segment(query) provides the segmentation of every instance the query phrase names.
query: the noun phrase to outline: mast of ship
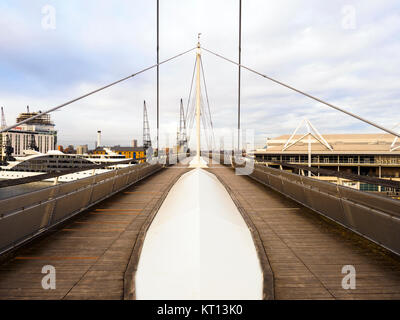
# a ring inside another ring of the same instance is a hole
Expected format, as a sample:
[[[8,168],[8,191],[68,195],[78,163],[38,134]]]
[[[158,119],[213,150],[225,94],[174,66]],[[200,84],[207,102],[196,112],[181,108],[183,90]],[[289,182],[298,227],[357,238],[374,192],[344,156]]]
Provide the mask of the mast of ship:
[[[201,101],[200,94],[201,96],[200,75],[201,54],[200,37],[201,33],[198,34],[198,39],[196,55],[196,136],[197,140],[196,147],[196,154],[195,158],[191,161],[190,166],[197,168],[207,167],[206,163],[201,159],[200,130],[201,112]]]
[[[196,89],[196,125],[197,147],[197,153],[196,155],[197,163],[200,163],[200,60],[201,56],[200,41],[200,33],[198,36],[198,40],[196,58]]]

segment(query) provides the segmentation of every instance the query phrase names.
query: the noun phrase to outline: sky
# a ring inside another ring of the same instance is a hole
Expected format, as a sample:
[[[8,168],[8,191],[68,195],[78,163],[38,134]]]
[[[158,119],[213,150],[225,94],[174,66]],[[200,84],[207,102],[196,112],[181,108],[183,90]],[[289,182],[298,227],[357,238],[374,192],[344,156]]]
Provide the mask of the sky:
[[[398,0],[318,1],[280,0],[242,0],[242,64],[282,81],[389,128],[393,128],[400,120],[400,4]],[[14,124],[17,115],[29,105],[31,110],[45,110],[156,63],[156,1],[57,0],[1,0],[0,5],[0,105],[4,107],[8,126]],[[156,134],[156,70],[152,69],[132,79],[66,107],[52,114],[58,133],[59,144],[88,144],[93,148],[97,130],[102,130],[103,145],[130,145],[132,139],[142,140],[143,100],[147,103],[152,139]],[[249,131],[256,146],[264,146],[266,138],[291,133],[303,118],[308,118],[322,134],[341,133],[375,133],[379,130],[242,69],[242,89],[241,110],[242,128]],[[236,61],[238,57],[238,0],[160,0],[160,61],[196,46],[197,34],[201,32],[201,45]],[[217,143],[221,136],[231,136],[237,125],[237,66],[202,51],[202,57]],[[179,101],[182,97],[186,106],[195,58],[195,51],[160,66],[160,144],[165,145],[175,140],[175,134],[179,121]]]

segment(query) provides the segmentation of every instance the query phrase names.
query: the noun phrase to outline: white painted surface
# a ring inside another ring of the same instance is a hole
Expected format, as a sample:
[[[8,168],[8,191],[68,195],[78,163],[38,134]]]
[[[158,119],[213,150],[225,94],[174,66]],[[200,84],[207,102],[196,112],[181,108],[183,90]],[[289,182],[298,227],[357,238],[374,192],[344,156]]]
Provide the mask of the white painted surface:
[[[207,162],[205,161],[203,157],[199,157],[195,156],[190,162],[189,164],[189,168],[207,168]]]
[[[201,169],[195,169],[182,176],[172,188],[161,207],[147,233],[140,258],[136,275],[136,299],[262,299],[262,272],[254,244],[249,230],[238,210],[224,187],[215,176]]]

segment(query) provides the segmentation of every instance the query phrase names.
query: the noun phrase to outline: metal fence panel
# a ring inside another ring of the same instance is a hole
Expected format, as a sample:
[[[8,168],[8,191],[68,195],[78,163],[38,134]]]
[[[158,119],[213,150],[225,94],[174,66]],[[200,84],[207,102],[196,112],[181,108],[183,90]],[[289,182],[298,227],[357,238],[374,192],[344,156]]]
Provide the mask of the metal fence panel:
[[[400,253],[400,223],[399,219],[394,219],[389,215],[347,200],[342,200],[347,214],[351,216],[351,220],[354,230],[392,250]]]
[[[94,176],[95,178],[95,182],[99,182],[103,181],[107,179],[113,178],[116,174],[116,172],[115,171],[111,171],[109,172],[105,172]]]
[[[331,195],[323,193],[314,189],[309,188],[305,189],[305,193],[308,201],[311,205],[309,207],[322,214],[350,228],[350,222],[343,209],[342,204],[340,199]]]
[[[9,215],[5,217],[0,219],[0,252],[4,249],[11,245],[15,244],[20,241],[27,237],[36,233],[47,225],[46,217],[48,217],[48,213],[49,203],[45,204],[41,204],[19,212],[15,214]]]
[[[65,183],[59,185],[59,189],[58,196],[64,195],[75,191],[79,189],[89,187],[93,182],[94,179],[93,176],[82,179]]]
[[[264,174],[265,173],[261,171],[256,169],[257,170],[254,170],[251,174],[252,177],[263,182],[267,184],[269,184],[268,175]]]
[[[330,194],[334,196],[338,196],[338,186],[332,183],[327,182],[303,176],[301,178],[304,186],[305,185],[306,185],[319,190],[322,192]]]
[[[93,186],[93,188],[91,202],[96,202],[105,197],[106,195],[111,193],[112,191],[113,184],[114,180],[113,179],[109,179],[104,182],[99,183]]]
[[[303,183],[303,179],[302,179],[303,177],[299,175],[295,175],[291,174],[285,177],[288,181],[295,182],[302,185]]]
[[[341,197],[347,199],[351,199],[352,202],[356,202],[375,209],[379,211],[382,211],[395,216],[400,217],[400,201],[382,197],[378,195],[367,193],[357,190],[343,187],[339,189]]]
[[[128,182],[130,184],[134,182],[137,181],[138,174],[138,170],[133,170],[129,173]]]
[[[67,217],[76,212],[78,212],[83,208],[87,207],[89,204],[92,187],[88,187],[62,197],[57,199],[56,201],[52,219],[51,224],[55,223]]]
[[[1,253],[13,247],[15,243],[24,241],[30,238],[42,230],[48,228],[72,215],[77,213],[131,184],[161,169],[163,165],[159,164],[149,165],[148,163],[144,163],[116,170],[61,184],[0,201],[0,253]]]
[[[9,214],[20,209],[27,208],[31,206],[50,199],[54,197],[58,192],[60,186],[49,187],[44,189],[32,192],[14,197],[11,199],[4,199],[0,201],[0,216]]]
[[[123,174],[125,175],[120,175],[116,177],[114,181],[113,192],[119,190],[126,185],[127,185],[127,179],[129,178],[129,174]]]
[[[282,178],[278,176],[273,175],[269,175],[269,182],[271,186],[272,187],[281,192],[284,192],[282,182]]]
[[[337,185],[311,178],[298,175],[259,165],[255,165],[255,169],[251,176],[255,179],[273,188],[281,193],[306,206],[336,221],[354,231],[362,235],[396,253],[400,255],[400,201],[393,200],[388,198]]]
[[[289,180],[284,179],[282,180],[283,186],[282,188],[283,192],[284,192],[292,198],[300,200],[305,199],[304,189],[303,185],[299,184],[298,183],[289,181]]]

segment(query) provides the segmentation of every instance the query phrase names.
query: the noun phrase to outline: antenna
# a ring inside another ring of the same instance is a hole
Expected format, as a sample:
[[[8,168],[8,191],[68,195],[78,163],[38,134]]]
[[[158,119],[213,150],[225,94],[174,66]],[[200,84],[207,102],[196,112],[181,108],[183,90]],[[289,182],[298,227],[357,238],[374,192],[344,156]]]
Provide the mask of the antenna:
[[[146,103],[144,100],[143,115],[143,145],[145,149],[147,149],[151,147],[152,145],[151,141],[149,124],[147,112]]]
[[[7,126],[4,112],[4,108],[2,106],[1,109],[1,129],[5,129]]]

